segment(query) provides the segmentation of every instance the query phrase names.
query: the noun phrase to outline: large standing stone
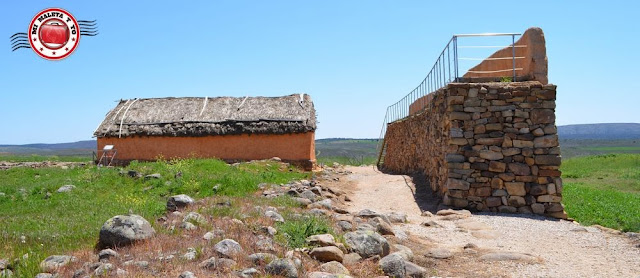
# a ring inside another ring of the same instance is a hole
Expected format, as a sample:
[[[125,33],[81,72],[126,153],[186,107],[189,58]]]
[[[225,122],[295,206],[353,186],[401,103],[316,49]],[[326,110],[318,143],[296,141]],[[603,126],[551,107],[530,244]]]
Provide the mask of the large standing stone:
[[[189,196],[184,194],[180,194],[180,195],[171,196],[168,200],[166,206],[168,211],[175,211],[186,207],[191,204],[195,201]]]
[[[366,231],[358,230],[358,231],[346,233],[344,236],[345,241],[350,248],[364,258],[368,258],[377,255],[381,256],[386,256],[389,252],[390,248],[389,244],[386,239],[379,234],[375,232],[371,231]]]
[[[70,263],[73,262],[77,261],[77,258],[73,256],[61,255],[52,255],[43,260],[40,264],[40,268],[41,268],[43,272],[47,272],[50,273],[54,272],[59,268],[65,266]]]
[[[147,239],[155,235],[155,231],[149,222],[141,216],[133,214],[128,215],[118,215],[106,221],[100,230],[99,239],[100,244],[106,247],[112,247],[129,245],[134,242]]]

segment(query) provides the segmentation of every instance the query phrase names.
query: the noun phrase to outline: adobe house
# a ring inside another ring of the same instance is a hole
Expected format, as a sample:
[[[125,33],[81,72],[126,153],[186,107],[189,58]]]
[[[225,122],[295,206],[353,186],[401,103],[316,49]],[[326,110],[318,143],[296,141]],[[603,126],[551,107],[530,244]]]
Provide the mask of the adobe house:
[[[152,161],[159,157],[170,158],[185,158],[190,157],[217,158],[229,161],[255,160],[276,157],[310,169],[315,162],[315,150],[314,137],[316,126],[316,114],[310,95],[297,94],[280,97],[193,97],[136,99],[122,100],[105,117],[94,133],[97,138],[98,159],[103,155],[114,155],[113,163],[122,164],[133,160]]]

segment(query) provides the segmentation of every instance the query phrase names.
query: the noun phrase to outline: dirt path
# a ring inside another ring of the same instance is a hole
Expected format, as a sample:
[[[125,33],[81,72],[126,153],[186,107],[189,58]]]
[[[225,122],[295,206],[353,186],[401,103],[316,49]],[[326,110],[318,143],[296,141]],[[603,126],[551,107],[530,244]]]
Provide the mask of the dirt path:
[[[628,235],[618,235],[592,227],[584,227],[569,221],[560,221],[546,217],[502,214],[474,214],[470,217],[454,220],[446,220],[441,216],[422,216],[422,211],[428,210],[435,213],[438,208],[437,199],[428,192],[417,192],[411,178],[403,175],[390,175],[382,173],[370,167],[346,167],[352,173],[344,177],[340,181],[352,200],[347,208],[351,213],[367,208],[381,213],[396,212],[407,213],[408,223],[395,226],[418,242],[428,242],[422,245],[410,240],[407,245],[420,255],[431,254],[419,259],[423,265],[437,270],[436,276],[513,277],[640,277],[640,249]],[[453,256],[446,259],[433,258],[441,251]],[[442,227],[428,227],[420,224],[427,221],[433,221]],[[493,260],[497,254],[502,254],[502,260]],[[464,248],[469,243],[478,247]],[[504,256],[508,257],[515,260],[504,260]]]

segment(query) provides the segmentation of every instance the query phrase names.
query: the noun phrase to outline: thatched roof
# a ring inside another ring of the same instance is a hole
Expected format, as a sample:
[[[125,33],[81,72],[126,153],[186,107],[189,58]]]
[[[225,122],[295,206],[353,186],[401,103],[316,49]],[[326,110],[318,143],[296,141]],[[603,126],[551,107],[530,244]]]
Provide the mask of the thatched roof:
[[[280,134],[308,132],[316,130],[316,118],[314,106],[309,95],[301,95],[297,94],[280,97],[216,97],[212,98],[196,97],[139,99],[121,100],[118,105],[107,114],[104,120],[93,134],[97,137],[124,137],[136,135],[155,136],[197,136],[235,134]]]

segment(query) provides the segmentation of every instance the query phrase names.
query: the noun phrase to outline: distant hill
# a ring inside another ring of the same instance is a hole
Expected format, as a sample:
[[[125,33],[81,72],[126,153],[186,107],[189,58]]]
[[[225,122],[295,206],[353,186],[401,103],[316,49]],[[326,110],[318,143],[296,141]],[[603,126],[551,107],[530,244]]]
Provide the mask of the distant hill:
[[[600,124],[583,124],[558,126],[558,134],[561,139],[587,139],[610,140],[633,139],[640,139],[640,123],[604,123]]]
[[[41,144],[10,145],[0,145],[0,154],[4,153],[9,154],[26,154],[49,155],[90,155],[96,148],[97,144],[95,140],[84,140],[86,141],[81,141],[69,143]]]

